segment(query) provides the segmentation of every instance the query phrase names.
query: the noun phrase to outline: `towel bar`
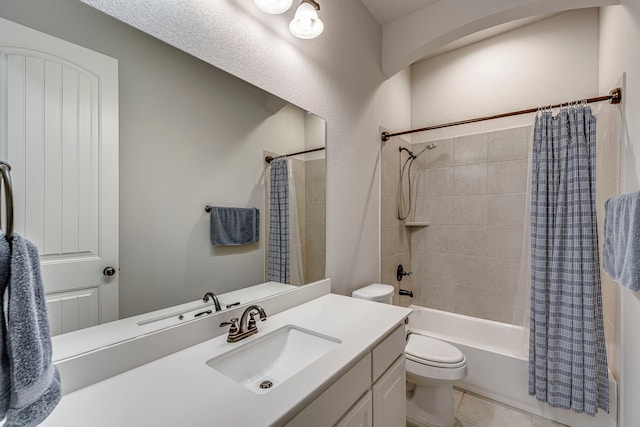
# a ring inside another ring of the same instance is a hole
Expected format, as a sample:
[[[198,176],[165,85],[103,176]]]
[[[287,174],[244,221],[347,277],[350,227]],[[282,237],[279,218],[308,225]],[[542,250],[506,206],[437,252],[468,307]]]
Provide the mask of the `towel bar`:
[[[6,205],[6,229],[5,231],[7,240],[11,240],[13,233],[13,193],[10,173],[11,167],[8,162],[0,161],[0,170],[1,176],[0,181],[3,181],[0,184],[0,190],[4,183],[4,189]],[[0,220],[0,229],[2,225]]]

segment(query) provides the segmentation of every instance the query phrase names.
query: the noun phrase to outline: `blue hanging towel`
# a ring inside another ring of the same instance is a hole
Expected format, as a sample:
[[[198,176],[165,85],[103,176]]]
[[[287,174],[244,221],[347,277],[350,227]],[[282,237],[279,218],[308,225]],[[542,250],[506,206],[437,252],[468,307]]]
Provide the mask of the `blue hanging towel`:
[[[214,246],[232,246],[243,245],[253,243],[259,241],[259,210],[255,208],[211,207],[210,225],[211,241]]]
[[[32,243],[14,233],[11,242],[7,241],[3,232],[0,232],[0,300],[3,312],[0,318],[0,420],[6,415],[5,427],[29,427],[39,425],[53,410],[62,397],[59,371],[52,362],[52,350],[43,284],[41,276],[38,251]]]
[[[640,290],[640,191],[611,198],[605,202],[604,243],[604,257],[603,262],[605,271],[616,281],[622,285],[634,291]]]

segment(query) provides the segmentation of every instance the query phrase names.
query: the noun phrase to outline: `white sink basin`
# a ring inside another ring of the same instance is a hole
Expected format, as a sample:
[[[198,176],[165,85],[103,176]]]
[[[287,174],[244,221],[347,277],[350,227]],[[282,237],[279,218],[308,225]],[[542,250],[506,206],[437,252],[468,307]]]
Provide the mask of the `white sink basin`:
[[[208,366],[255,393],[260,394],[266,393],[278,386],[314,362],[340,344],[341,340],[291,325],[287,325],[275,331],[258,338],[247,344],[239,343],[237,348],[207,361]]]

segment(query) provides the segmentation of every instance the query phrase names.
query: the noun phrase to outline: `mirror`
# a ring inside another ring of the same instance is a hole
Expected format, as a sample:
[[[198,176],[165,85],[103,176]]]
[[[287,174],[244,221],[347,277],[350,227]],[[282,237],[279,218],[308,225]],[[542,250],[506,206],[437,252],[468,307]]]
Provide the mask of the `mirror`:
[[[122,319],[202,299],[206,291],[223,294],[268,281],[266,274],[268,209],[266,185],[269,168],[264,154],[282,155],[325,146],[325,120],[262,90],[75,0],[60,2],[26,0],[4,4],[0,17],[118,59],[119,102],[119,312]],[[304,266],[304,284],[324,277],[325,168],[323,151],[292,157],[292,168],[298,173],[293,182],[298,196],[296,207],[300,229],[300,251]],[[213,246],[210,239],[210,214],[204,211],[207,205],[258,209],[260,213],[260,234],[258,242],[240,246]]]

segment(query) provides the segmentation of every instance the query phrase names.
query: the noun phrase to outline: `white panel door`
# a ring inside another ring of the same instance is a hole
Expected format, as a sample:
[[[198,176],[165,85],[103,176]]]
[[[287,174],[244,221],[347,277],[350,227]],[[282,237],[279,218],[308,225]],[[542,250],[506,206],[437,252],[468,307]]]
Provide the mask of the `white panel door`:
[[[102,274],[106,267],[113,267],[117,274],[118,254],[118,67],[115,59],[0,18],[0,144],[0,158],[11,163],[14,188],[14,229],[36,244],[40,252],[43,278],[48,301],[59,301],[59,307],[71,307],[63,314],[66,332],[77,321],[78,325],[88,326],[89,318],[101,323],[118,319],[118,275],[106,276]],[[66,295],[97,295],[96,313],[73,320],[74,313],[83,311],[73,307]]]

